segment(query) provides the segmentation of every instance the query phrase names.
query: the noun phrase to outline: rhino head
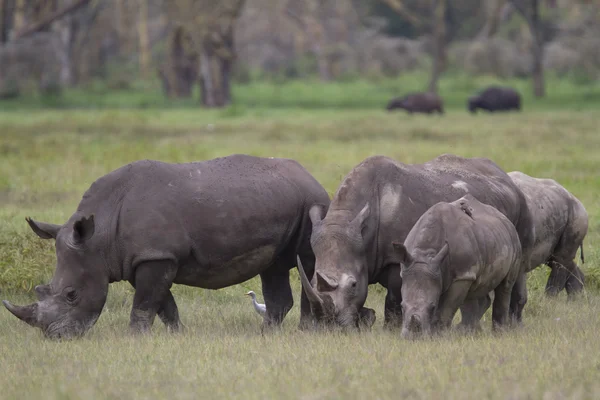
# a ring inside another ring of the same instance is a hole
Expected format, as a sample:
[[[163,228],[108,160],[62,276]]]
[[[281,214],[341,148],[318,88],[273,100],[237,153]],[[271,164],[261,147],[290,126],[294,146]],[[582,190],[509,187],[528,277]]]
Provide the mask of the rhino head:
[[[431,334],[437,321],[437,313],[439,300],[442,293],[442,278],[440,266],[448,254],[449,248],[447,243],[435,254],[430,251],[422,251],[417,249],[412,255],[402,243],[393,243],[393,247],[401,267],[402,286],[401,290],[403,323],[402,328],[402,337],[409,338]]]
[[[477,108],[479,105],[479,96],[472,96],[468,98],[467,106],[468,110],[472,113],[476,113],[477,109]]]
[[[336,324],[342,327],[358,327],[363,311],[363,306],[366,300],[368,287],[368,270],[364,245],[361,232],[364,228],[366,219],[370,213],[368,203],[354,219],[343,224],[329,223],[321,219],[321,209],[315,205],[310,211],[310,216],[313,227],[311,238],[311,245],[316,258],[315,273],[311,283],[307,278],[302,266],[298,260],[298,266],[304,289],[311,303],[311,308],[317,320],[325,323]]]
[[[48,338],[66,338],[83,335],[97,320],[105,303],[108,291],[108,274],[99,255],[90,258],[90,249],[92,245],[95,228],[94,216],[86,217],[75,214],[64,226],[56,225],[34,221],[28,218],[27,221],[32,229],[41,239],[56,239],[57,264],[54,276],[49,284],[35,286],[38,302],[25,306],[16,306],[5,300],[3,303],[10,312],[29,325],[40,328]]]

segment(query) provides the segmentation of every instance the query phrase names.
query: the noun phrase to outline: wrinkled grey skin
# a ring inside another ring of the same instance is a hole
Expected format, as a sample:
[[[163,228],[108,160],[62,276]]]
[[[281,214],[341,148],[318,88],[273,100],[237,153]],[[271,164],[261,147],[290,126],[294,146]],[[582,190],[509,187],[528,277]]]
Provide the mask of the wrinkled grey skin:
[[[546,286],[546,294],[553,296],[557,295],[562,289],[566,289],[567,293],[570,297],[583,290],[584,282],[584,274],[574,261],[578,249],[581,248],[581,261],[584,262],[583,247],[583,242],[588,230],[588,215],[584,206],[579,200],[554,180],[534,178],[518,171],[507,173],[525,195],[535,224],[535,240],[530,264],[527,270],[530,271],[542,264],[548,265],[552,270]]]
[[[482,91],[477,95],[470,97],[467,102],[467,108],[472,113],[476,113],[479,108],[490,112],[515,110],[520,112],[521,108],[521,98],[519,93],[515,90],[509,87],[491,86]]]
[[[323,187],[299,164],[293,160],[260,158],[244,155],[234,155],[202,162],[174,164],[145,160],[132,163],[99,178],[85,194],[73,216],[62,226],[28,220],[31,227],[42,239],[56,238],[57,267],[50,284],[36,287],[39,302],[23,307],[4,303],[13,314],[33,326],[40,327],[47,336],[56,338],[81,335],[93,325],[99,316],[106,300],[109,282],[127,280],[136,288],[129,325],[134,332],[144,332],[149,330],[157,314],[169,329],[178,330],[181,326],[176,304],[169,288],[174,283],[210,289],[217,289],[240,283],[260,274],[267,311],[262,327],[279,325],[294,303],[289,282],[289,269],[296,266],[296,255],[301,259],[312,277],[314,258],[309,241],[311,226],[308,214],[311,207],[318,204],[326,210],[330,199]],[[301,324],[311,323],[309,304],[303,292],[301,306]]]
[[[425,92],[423,93],[412,93],[407,95],[402,98],[396,98],[391,100],[388,104],[386,108],[389,111],[396,109],[405,109],[409,114],[416,113],[425,113],[430,114],[437,111],[440,115],[444,113],[443,106],[443,101],[440,96],[434,93]]]
[[[310,212],[313,228],[311,244],[316,257],[315,275],[312,283],[302,282],[316,317],[336,324],[353,325],[365,301],[369,284],[379,283],[387,289],[384,324],[391,327],[402,322],[400,266],[391,242],[403,242],[416,221],[432,206],[441,201],[451,202],[469,193],[480,201],[496,208],[516,226],[525,255],[533,243],[532,220],[523,194],[504,171],[490,160],[482,158],[466,158],[445,154],[423,164],[403,164],[384,156],[369,157],[359,164],[345,177],[337,191],[324,218],[316,206]],[[511,303],[511,316],[520,322],[523,308],[527,300],[524,272],[515,283]]]
[[[481,317],[489,306],[488,292],[495,291],[492,318],[494,330],[508,323],[510,299],[513,286],[520,272],[521,262],[521,247],[519,238],[514,226],[505,216],[493,207],[479,202],[470,194],[450,203],[441,202],[430,208],[413,226],[404,243],[393,243],[401,264],[403,325],[402,337],[409,338],[449,328],[456,311],[465,303],[488,304],[480,309],[480,313],[463,315],[462,324],[469,328],[477,328]]]

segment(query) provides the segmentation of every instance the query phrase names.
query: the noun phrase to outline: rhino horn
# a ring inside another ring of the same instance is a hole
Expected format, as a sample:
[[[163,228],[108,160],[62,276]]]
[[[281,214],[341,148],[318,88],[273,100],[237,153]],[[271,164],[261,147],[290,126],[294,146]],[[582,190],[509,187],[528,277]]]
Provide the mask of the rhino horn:
[[[37,326],[37,302],[27,306],[22,306],[14,305],[4,299],[3,301],[4,306],[14,315],[21,320],[32,326]]]
[[[302,265],[300,258],[297,255],[297,263],[302,285],[305,292],[309,300],[313,306],[317,306],[322,307],[323,305],[323,300],[315,290],[312,286],[309,280],[306,275],[305,271]]]

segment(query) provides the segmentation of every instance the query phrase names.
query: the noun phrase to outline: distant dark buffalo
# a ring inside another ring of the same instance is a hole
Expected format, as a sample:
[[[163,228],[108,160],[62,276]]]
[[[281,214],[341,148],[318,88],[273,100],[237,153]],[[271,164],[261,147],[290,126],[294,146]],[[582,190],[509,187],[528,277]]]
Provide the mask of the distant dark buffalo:
[[[395,109],[404,109],[409,113],[417,112],[430,114],[436,111],[442,115],[444,112],[442,99],[435,93],[424,92],[422,93],[412,93],[407,95],[402,98],[397,98],[393,99],[388,103],[387,108],[388,112]]]
[[[482,109],[491,112],[500,111],[521,110],[521,98],[519,93],[514,89],[507,87],[491,86],[482,91],[478,95],[468,98],[468,110],[472,113],[476,113],[477,109]]]

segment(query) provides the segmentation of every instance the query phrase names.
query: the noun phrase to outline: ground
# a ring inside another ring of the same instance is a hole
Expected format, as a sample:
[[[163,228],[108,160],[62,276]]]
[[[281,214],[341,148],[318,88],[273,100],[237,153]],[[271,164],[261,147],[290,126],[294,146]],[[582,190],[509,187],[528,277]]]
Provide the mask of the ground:
[[[130,337],[127,328],[133,292],[126,283],[113,284],[103,314],[88,335],[79,340],[55,342],[44,339],[39,333],[0,308],[0,398],[126,398],[130,399],[269,398],[333,399],[337,398],[584,399],[600,397],[599,284],[600,192],[600,114],[592,110],[534,109],[521,114],[471,116],[458,107],[441,116],[408,115],[377,110],[315,110],[251,108],[228,112],[187,109],[43,111],[39,110],[0,112],[0,297],[20,304],[32,300],[31,286],[49,280],[55,264],[53,243],[39,239],[28,228],[25,217],[61,224],[71,215],[85,190],[98,177],[133,160],[148,158],[174,162],[201,160],[235,153],[294,158],[304,165],[333,195],[341,179],[359,162],[370,155],[383,154],[407,163],[423,162],[443,153],[491,158],[507,171],[518,170],[534,176],[555,178],[583,202],[590,216],[590,229],[584,245],[587,291],[579,300],[568,302],[564,295],[547,300],[542,292],[549,269],[539,267],[529,278],[529,297],[522,328],[502,334],[491,334],[489,314],[484,317],[484,332],[474,337],[451,333],[432,340],[408,341],[382,329],[384,292],[372,285],[366,305],[377,311],[377,321],[370,334],[308,333],[298,332],[300,283],[295,270],[292,275],[295,305],[280,332],[261,336],[259,318],[245,293],[253,289],[263,301],[257,278],[235,287],[211,291],[179,286],[174,290],[186,332],[169,335],[158,318],[150,337]]]

